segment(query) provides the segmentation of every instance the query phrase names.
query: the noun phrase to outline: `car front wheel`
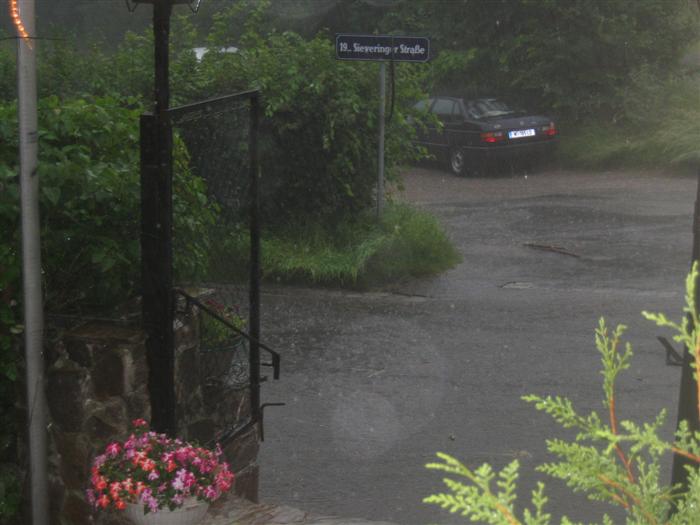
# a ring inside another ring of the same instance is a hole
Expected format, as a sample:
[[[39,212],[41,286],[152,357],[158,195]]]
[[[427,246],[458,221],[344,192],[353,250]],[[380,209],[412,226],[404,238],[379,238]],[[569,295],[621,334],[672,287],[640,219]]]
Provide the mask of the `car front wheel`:
[[[462,176],[466,175],[467,171],[466,166],[466,157],[464,152],[462,148],[456,147],[451,149],[450,154],[450,168],[453,174],[458,176]]]

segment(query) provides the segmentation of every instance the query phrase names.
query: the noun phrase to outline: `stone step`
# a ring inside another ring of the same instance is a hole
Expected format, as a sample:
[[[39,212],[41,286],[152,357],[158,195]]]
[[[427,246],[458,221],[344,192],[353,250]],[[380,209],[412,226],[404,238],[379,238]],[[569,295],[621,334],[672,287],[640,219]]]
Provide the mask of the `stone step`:
[[[201,525],[347,525],[396,525],[388,522],[373,522],[361,519],[351,518],[342,518],[317,515],[287,506],[281,505],[254,503],[244,499],[231,497],[224,501],[212,506],[207,516]]]

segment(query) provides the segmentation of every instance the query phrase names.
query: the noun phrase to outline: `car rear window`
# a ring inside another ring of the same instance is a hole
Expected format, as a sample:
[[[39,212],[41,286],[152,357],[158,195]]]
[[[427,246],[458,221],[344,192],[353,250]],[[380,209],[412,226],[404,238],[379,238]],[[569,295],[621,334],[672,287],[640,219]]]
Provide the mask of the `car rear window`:
[[[432,109],[432,112],[439,116],[452,116],[455,104],[454,100],[446,99],[438,99],[435,103]]]
[[[472,118],[476,119],[497,117],[515,114],[517,111],[498,99],[479,99],[470,101],[465,104],[468,115]]]

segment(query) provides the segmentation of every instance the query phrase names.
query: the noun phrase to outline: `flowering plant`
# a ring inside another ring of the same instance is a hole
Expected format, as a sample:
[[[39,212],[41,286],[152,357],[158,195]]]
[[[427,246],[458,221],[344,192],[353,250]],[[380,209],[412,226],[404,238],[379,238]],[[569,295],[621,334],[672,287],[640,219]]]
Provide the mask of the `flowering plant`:
[[[155,512],[164,508],[173,510],[181,506],[187,498],[194,497],[198,500],[213,502],[233,486],[234,476],[226,462],[221,461],[222,450],[218,446],[214,452],[149,430],[146,422],[140,418],[132,422],[134,431],[125,442],[112,442],[106,446],[104,453],[95,457],[91,472],[91,488],[87,490],[87,499],[95,509],[115,508],[122,511],[128,503],[144,505],[144,513]]]

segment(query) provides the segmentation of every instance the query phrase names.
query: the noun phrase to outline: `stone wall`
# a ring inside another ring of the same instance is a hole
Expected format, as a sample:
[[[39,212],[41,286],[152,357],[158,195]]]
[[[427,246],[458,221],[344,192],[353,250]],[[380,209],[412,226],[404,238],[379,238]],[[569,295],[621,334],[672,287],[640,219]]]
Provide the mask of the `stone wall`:
[[[85,499],[91,459],[107,442],[127,436],[130,421],[138,417],[150,418],[150,403],[147,388],[148,371],[145,350],[145,337],[138,329],[91,323],[67,333],[55,348],[55,359],[48,369],[47,393],[50,416],[50,500],[52,524],[90,524],[92,512]]]
[[[51,523],[58,525],[83,525],[96,522],[96,517],[85,500],[85,490],[88,484],[91,459],[110,441],[127,437],[132,419],[140,418],[150,420],[150,401],[147,385],[148,371],[144,333],[137,328],[107,323],[88,323],[65,334],[53,350],[51,362],[47,370],[47,392],[50,415],[50,445],[49,455]],[[185,439],[205,443],[212,439],[219,423],[216,409],[212,411],[199,380],[200,353],[199,344],[199,313],[194,306],[180,306],[176,323],[176,394],[178,401],[178,434]],[[257,427],[253,428],[228,445],[224,451],[236,475],[236,494],[257,501],[258,469],[256,461],[258,449]],[[249,416],[249,393],[242,389],[227,398],[238,419],[242,421]],[[98,521],[105,522],[104,514]]]

